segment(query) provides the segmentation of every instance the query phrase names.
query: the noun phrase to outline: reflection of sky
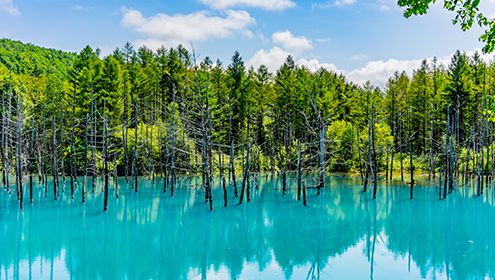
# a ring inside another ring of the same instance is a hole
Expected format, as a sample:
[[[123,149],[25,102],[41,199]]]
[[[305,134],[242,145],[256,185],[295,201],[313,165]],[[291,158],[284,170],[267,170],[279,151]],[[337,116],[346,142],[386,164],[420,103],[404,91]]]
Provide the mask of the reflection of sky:
[[[16,196],[0,191],[0,279],[146,279],[150,278],[177,279],[278,279],[329,279],[399,279],[439,278],[476,279],[495,276],[495,242],[491,237],[495,235],[493,197],[492,191],[482,199],[468,197],[473,189],[462,189],[451,195],[447,201],[437,201],[437,188],[416,188],[414,201],[408,199],[409,188],[380,186],[376,203],[370,200],[368,194],[361,195],[357,181],[332,178],[320,197],[315,196],[315,189],[308,190],[308,207],[303,207],[297,200],[293,189],[285,196],[270,182],[262,182],[260,191],[252,190],[252,201],[249,205],[235,206],[234,197],[229,194],[229,207],[223,208],[221,188],[213,191],[215,210],[210,213],[204,201],[204,191],[179,187],[174,197],[162,193],[159,181],[155,188],[140,187],[140,193],[135,193],[122,183],[120,200],[111,196],[109,213],[101,214],[102,198],[98,190],[94,196],[90,193],[86,204],[82,206],[77,200],[71,202],[68,196],[56,202],[49,196],[46,200],[40,192],[35,194],[35,205],[28,205],[23,212],[18,212]]]

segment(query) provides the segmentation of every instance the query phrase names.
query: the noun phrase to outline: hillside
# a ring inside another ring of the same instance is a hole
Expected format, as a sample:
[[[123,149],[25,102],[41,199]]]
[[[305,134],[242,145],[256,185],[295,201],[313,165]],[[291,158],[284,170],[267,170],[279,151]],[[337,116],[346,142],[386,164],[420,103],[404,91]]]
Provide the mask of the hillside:
[[[41,47],[31,44],[4,38],[0,40],[0,67],[4,67],[16,74],[28,74],[34,76],[38,76],[49,73],[54,74],[61,78],[67,78],[74,61],[76,54],[59,50]]]

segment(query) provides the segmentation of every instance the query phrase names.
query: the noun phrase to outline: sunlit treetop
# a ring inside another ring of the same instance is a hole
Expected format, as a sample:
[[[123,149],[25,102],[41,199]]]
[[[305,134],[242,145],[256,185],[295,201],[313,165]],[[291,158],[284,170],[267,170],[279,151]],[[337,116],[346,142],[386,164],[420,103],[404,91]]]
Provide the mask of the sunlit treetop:
[[[483,52],[490,53],[494,51],[495,45],[495,19],[488,18],[479,9],[480,0],[444,0],[443,7],[448,10],[457,13],[453,20],[453,24],[459,24],[464,32],[465,31],[471,28],[475,22],[482,28],[484,29],[484,33],[479,38],[485,45],[483,48]],[[423,15],[427,13],[430,6],[438,0],[398,0],[398,5],[406,8],[404,15],[407,18],[413,15]]]

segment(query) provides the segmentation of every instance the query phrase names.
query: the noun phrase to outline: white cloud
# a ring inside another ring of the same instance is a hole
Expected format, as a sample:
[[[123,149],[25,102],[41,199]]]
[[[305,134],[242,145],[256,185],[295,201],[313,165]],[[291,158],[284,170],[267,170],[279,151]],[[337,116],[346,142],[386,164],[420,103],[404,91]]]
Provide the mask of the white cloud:
[[[18,16],[21,14],[18,8],[14,5],[13,0],[0,0],[0,13],[4,13],[9,14],[14,16]]]
[[[321,68],[323,68],[330,71],[337,72],[344,72],[340,70],[333,64],[327,63],[322,63],[317,59],[309,59],[301,58],[296,61],[296,65],[297,64],[301,66],[304,66],[310,70],[315,71]]]
[[[390,11],[391,9],[388,5],[384,4],[382,4],[379,9],[382,11]]]
[[[384,87],[389,78],[397,71],[401,72],[405,71],[408,75],[412,75],[413,71],[420,67],[423,59],[403,60],[390,59],[383,61],[384,60],[368,62],[364,67],[345,73],[348,79],[358,84],[363,84],[368,80],[377,86]],[[479,53],[484,61],[489,62],[495,60],[495,54],[482,54],[481,49],[476,49],[471,51],[467,51],[466,54],[471,58],[475,52]],[[438,64],[442,64],[446,66],[450,64],[453,54],[437,58]],[[430,63],[433,59],[432,57],[427,59]]]
[[[275,32],[272,36],[273,43],[280,46],[286,50],[294,52],[297,52],[311,49],[313,48],[312,44],[310,40],[303,36],[295,37],[289,30],[283,31]]]
[[[78,4],[76,4],[71,7],[71,10],[76,11],[82,12],[86,12],[90,10],[92,10],[95,8],[92,6],[85,6]]]
[[[312,59],[303,57],[299,57],[295,54],[276,46],[268,51],[260,50],[252,57],[248,60],[247,65],[257,67],[264,63],[272,72],[276,72],[285,61],[288,55],[292,55],[297,65],[304,66],[310,70],[315,71],[321,68],[345,75],[347,79],[359,85],[362,85],[369,80],[374,85],[384,88],[388,80],[396,71],[400,72],[405,71],[408,75],[412,75],[414,70],[419,69],[423,59],[400,60],[396,59],[381,60],[368,62],[363,67],[348,71],[339,69],[336,65],[329,63],[325,63],[315,58]],[[483,54],[479,48],[465,53],[471,58],[475,52],[479,53],[484,61],[489,62],[495,60],[495,54]],[[437,58],[438,64],[442,64],[446,66],[451,62],[452,55],[443,56]],[[428,62],[431,63],[433,58],[427,58]]]
[[[354,4],[357,1],[355,0],[336,0],[334,3],[335,6],[346,6]]]
[[[146,36],[147,38],[139,40],[135,43],[149,43],[155,46],[165,44],[177,44],[179,43],[188,44],[192,42],[202,41],[214,38],[224,38],[231,37],[237,34],[241,34],[249,37],[253,35],[248,27],[256,23],[255,19],[251,17],[249,13],[245,11],[240,11],[228,10],[221,12],[221,16],[213,14],[207,11],[200,11],[188,14],[182,14],[170,15],[161,13],[148,17],[144,17],[140,11],[131,9],[123,8],[123,17],[121,22],[125,27],[130,28]]]
[[[312,3],[312,5],[311,5],[313,9],[325,9],[335,7],[339,7],[348,6],[352,5],[356,3],[356,0],[332,0],[322,3]]]
[[[356,61],[363,61],[368,60],[368,55],[365,53],[358,53],[356,54],[355,54],[351,56],[351,60]]]
[[[327,37],[323,37],[321,38],[317,38],[315,41],[318,43],[327,43],[331,41],[331,38]]]
[[[226,9],[234,7],[248,7],[259,8],[267,10],[275,11],[279,11],[291,8],[297,4],[291,0],[201,0],[199,1],[215,9]]]
[[[269,70],[273,72],[277,71],[280,66],[285,62],[285,60],[291,53],[278,47],[274,47],[267,52],[262,49],[257,52],[247,61],[247,65],[252,66],[256,68],[262,65],[267,66]]]
[[[292,53],[281,48],[276,46],[268,51],[260,50],[253,55],[247,62],[247,66],[252,66],[256,68],[262,65],[268,66],[269,71],[276,72],[285,61],[288,56],[292,55],[297,65],[305,67],[312,71],[315,71],[321,68],[336,72],[343,72],[337,68],[334,64],[325,63],[321,63],[318,59],[314,59],[298,58]]]
[[[354,82],[358,84],[363,84],[367,81],[370,81],[373,85],[380,86],[384,86],[388,79],[392,76],[394,72],[399,71],[399,72],[406,71],[406,73],[411,74],[413,70],[418,68],[421,64],[421,60],[402,60],[391,59],[384,61],[376,61],[368,62],[364,67],[350,71],[346,75],[349,80]]]

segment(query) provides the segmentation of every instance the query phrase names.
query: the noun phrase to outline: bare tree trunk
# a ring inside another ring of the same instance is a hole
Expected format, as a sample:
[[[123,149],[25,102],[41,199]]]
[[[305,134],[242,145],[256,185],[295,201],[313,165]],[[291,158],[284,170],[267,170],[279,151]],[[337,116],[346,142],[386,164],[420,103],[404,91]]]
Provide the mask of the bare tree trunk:
[[[400,115],[399,132],[399,146],[400,160],[401,178],[401,182],[404,182],[404,178],[403,161],[403,154],[402,149],[403,145],[402,141],[403,135],[403,128],[402,130],[403,124],[402,115],[402,111],[398,114]]]
[[[238,205],[242,204],[244,196],[245,190],[249,176],[249,151],[250,149],[249,144],[246,149],[245,165],[243,179],[240,197]]]
[[[92,156],[92,169],[93,167],[92,174],[92,193],[96,192],[95,191],[96,183],[97,168],[96,163],[96,152],[97,140],[96,142],[97,120],[96,113],[97,111],[96,104],[93,99],[93,97],[92,96],[91,116],[92,120],[92,124],[91,128],[92,132]]]
[[[61,150],[61,155],[60,162],[61,166],[62,186],[63,192],[65,189],[65,174],[64,157],[65,159],[64,152],[64,127],[63,123],[64,121],[63,110],[61,107],[60,112],[60,121],[59,119],[60,125],[60,130],[59,135]],[[60,188],[59,191],[60,193]]]
[[[373,178],[373,199],[376,199],[377,187],[377,170],[378,168],[376,155],[375,140],[375,126],[374,121],[375,123],[375,118],[374,113],[375,115],[374,109],[375,111],[374,106],[372,106],[371,127],[371,131],[372,155],[373,155],[371,169],[373,174],[372,176]]]
[[[128,100],[128,94],[126,88],[127,83],[125,81],[124,83],[125,86],[124,91],[124,112],[122,116],[122,131],[124,155],[124,174],[126,183],[130,182],[129,181],[128,176],[128,170],[129,166],[128,159],[128,148],[127,137],[128,113],[129,109]]]
[[[70,164],[70,170],[71,182],[70,180],[71,188],[71,199],[74,199],[74,181],[77,174],[74,162],[75,154],[74,142],[75,136],[75,128],[76,124],[75,119],[75,105],[74,103],[76,99],[76,94],[74,90],[73,102],[72,109],[72,126],[71,130],[70,151],[70,161],[69,166]]]
[[[298,168],[297,181],[297,200],[299,201],[301,197],[301,191],[302,177],[302,173],[301,154],[301,147],[300,140],[298,140],[297,143],[297,164]]]
[[[58,173],[57,152],[57,148],[56,133],[55,118],[53,118],[52,121],[52,152],[53,164],[52,168],[53,172],[53,185],[54,199],[57,200],[58,194]]]
[[[303,205],[306,206],[307,206],[306,191],[306,185],[304,182],[303,187],[303,191],[302,189],[303,195]]]
[[[230,167],[231,175],[234,191],[235,198],[236,197],[238,197],[238,193],[237,189],[236,180],[235,168],[234,161],[234,142],[232,139],[230,147]]]
[[[138,110],[138,97],[136,93],[135,104],[134,128],[135,129],[134,134],[135,139],[133,140],[135,141],[134,146],[133,161],[132,165],[134,180],[134,188],[135,192],[138,192],[138,115],[139,117]]]
[[[30,202],[32,205],[34,201],[33,196],[33,177],[32,179],[33,169],[34,154],[33,152],[34,148],[35,132],[35,120],[33,117],[32,119],[31,136],[30,140],[28,165],[29,179],[29,186],[30,198]]]
[[[224,207],[227,207],[228,199],[228,197],[226,187],[226,181],[224,175],[223,156],[219,145],[218,150],[219,164],[220,180],[220,184],[222,184],[223,193],[224,197]]]
[[[103,134],[104,132],[103,138],[104,144],[103,142],[104,156],[104,206],[103,210],[106,211],[108,210],[108,187],[109,182],[108,167],[108,131],[107,125],[108,127],[106,115],[104,118],[104,129]],[[105,112],[105,108],[104,106],[104,110]]]
[[[19,194],[19,204],[21,211],[23,208],[23,189],[22,176],[23,178],[22,171],[22,156],[21,152],[22,146],[22,125],[23,121],[22,110],[22,101],[20,101],[20,96],[19,98],[17,111],[18,109],[17,118],[18,116],[17,125],[17,156],[16,160],[17,166],[16,170],[17,172],[17,186]]]
[[[449,169],[450,171],[450,147],[449,143],[450,135],[449,137],[450,131],[450,107],[448,107],[447,110],[446,134],[445,153],[445,159],[444,178],[444,182],[443,199],[446,199],[448,182],[451,179]]]
[[[396,146],[396,124],[395,117],[394,115],[393,126],[393,140],[391,152],[390,170],[390,175],[389,179],[391,180],[393,179],[394,163],[394,154]]]
[[[324,167],[325,161],[325,135],[326,127],[322,120],[319,116],[320,120],[319,143],[319,160],[318,164],[319,172],[319,181],[317,189],[317,195],[321,194],[320,193],[320,189],[325,187],[324,179],[325,173],[325,165]]]
[[[82,203],[85,203],[86,182],[87,181],[88,157],[87,155],[88,151],[88,118],[89,118],[88,114],[86,114],[85,119],[85,123],[84,142],[84,177],[81,194],[82,196]]]

